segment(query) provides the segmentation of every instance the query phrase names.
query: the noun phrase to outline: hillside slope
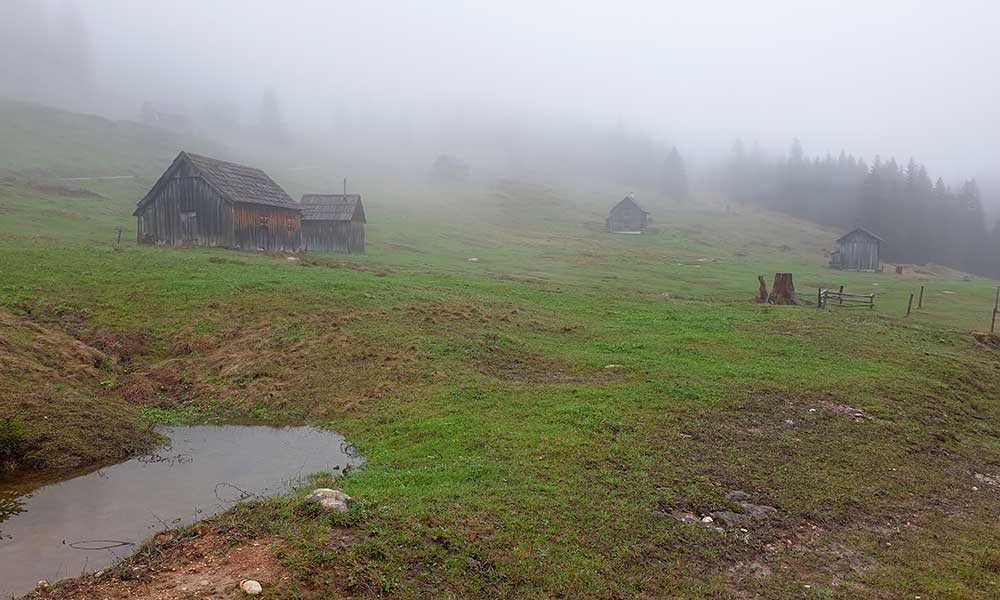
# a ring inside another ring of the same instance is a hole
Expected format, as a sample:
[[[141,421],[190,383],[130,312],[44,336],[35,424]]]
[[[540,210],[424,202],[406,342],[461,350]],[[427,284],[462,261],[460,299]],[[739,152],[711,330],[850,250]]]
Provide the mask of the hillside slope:
[[[134,191],[100,187],[104,199],[72,198],[37,190],[19,175],[0,197],[0,213],[19,217],[0,221],[0,303],[11,315],[14,357],[37,357],[22,331],[32,314],[59,335],[120,356],[88,399],[116,418],[132,402],[148,422],[260,421],[329,424],[347,436],[367,459],[363,467],[332,482],[359,499],[348,515],[323,515],[297,495],[243,504],[195,527],[163,535],[117,569],[57,586],[42,597],[119,597],[154,589],[162,573],[200,572],[208,545],[214,560],[231,564],[245,552],[260,556],[267,597],[656,598],[970,598],[995,596],[1000,552],[1000,348],[993,337],[969,335],[992,310],[992,282],[945,273],[845,273],[825,268],[824,248],[835,232],[755,211],[735,212],[710,203],[682,206],[650,203],[657,230],[641,236],[608,235],[599,227],[613,190],[519,182],[437,188],[386,183],[364,190],[370,244],[367,255],[306,254],[292,258],[214,249],[114,245],[104,232],[128,216]],[[805,299],[820,286],[879,291],[875,310],[856,311],[752,304],[758,274],[791,271]],[[0,415],[16,413],[19,394],[35,384],[9,373]],[[925,285],[924,308],[903,319],[906,299]],[[25,424],[42,428],[43,413]]]

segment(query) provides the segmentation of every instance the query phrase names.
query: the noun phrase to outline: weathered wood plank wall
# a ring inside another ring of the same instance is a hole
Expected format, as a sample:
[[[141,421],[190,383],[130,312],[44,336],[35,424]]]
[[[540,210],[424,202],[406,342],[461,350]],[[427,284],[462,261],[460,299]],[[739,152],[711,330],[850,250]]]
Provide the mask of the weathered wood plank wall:
[[[321,220],[303,220],[302,225],[302,245],[305,250],[345,252],[350,253],[363,253],[365,249],[365,225],[361,220],[343,221]]]

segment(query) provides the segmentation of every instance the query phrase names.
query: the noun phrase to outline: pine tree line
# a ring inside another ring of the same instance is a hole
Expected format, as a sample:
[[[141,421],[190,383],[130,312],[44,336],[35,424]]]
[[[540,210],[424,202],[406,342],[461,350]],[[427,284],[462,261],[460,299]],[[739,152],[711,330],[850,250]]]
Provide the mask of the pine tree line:
[[[932,262],[971,272],[1000,277],[1000,223],[989,230],[978,187],[974,179],[965,182],[956,190],[949,188],[940,177],[934,182],[924,166],[911,159],[902,168],[893,158],[885,162],[877,155],[871,163],[842,151],[839,156],[807,157],[799,140],[795,138],[786,157],[776,160],[768,159],[756,144],[748,150],[740,140],[736,142],[719,179],[723,192],[733,201],[740,204],[752,203],[824,225],[845,229],[862,226],[883,238],[882,257],[889,262],[924,264]]]

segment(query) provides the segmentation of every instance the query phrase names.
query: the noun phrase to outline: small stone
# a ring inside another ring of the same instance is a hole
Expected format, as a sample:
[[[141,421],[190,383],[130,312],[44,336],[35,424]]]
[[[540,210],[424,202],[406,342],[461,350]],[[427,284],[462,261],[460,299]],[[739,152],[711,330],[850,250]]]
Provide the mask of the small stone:
[[[818,411],[814,408],[810,408],[809,411],[810,413],[814,413]]]
[[[254,580],[245,580],[241,582],[240,588],[243,592],[249,595],[259,595],[262,591],[262,587],[260,583]]]
[[[667,514],[671,517],[678,521],[686,523],[695,523],[699,521],[696,515],[692,513],[679,510],[674,510]]]
[[[612,363],[607,365],[603,368],[608,369],[618,369],[623,367],[623,365],[619,364]]]
[[[749,569],[752,575],[757,578],[764,578],[770,576],[772,571],[767,565],[758,561],[754,561],[749,564]]]
[[[745,514],[750,518],[755,519],[764,517],[777,512],[776,508],[770,506],[745,503],[740,506],[746,511]]]
[[[703,523],[711,523],[715,520],[710,516],[706,516],[701,519],[702,524]]]
[[[46,580],[42,579],[44,580],[39,580],[36,584],[35,589],[39,590],[48,588],[49,584]]]
[[[471,257],[467,259],[468,262],[472,262],[474,263],[479,261],[480,260],[476,257]]]
[[[199,585],[204,586],[205,586],[209,585],[209,581],[204,579],[199,582]]]
[[[471,557],[466,557],[466,563],[469,568],[474,570],[478,570],[483,567],[483,563],[479,560],[475,558]]]
[[[744,491],[740,490],[733,490],[726,494],[726,500],[737,503],[746,502],[750,502],[752,498],[750,494]]]
[[[790,419],[786,419],[785,422],[788,425],[794,425],[794,420]]]
[[[326,510],[334,512],[347,512],[350,504],[354,499],[342,491],[326,488],[318,488],[307,495],[305,500],[317,501]]]
[[[724,525],[730,527],[743,522],[750,518],[748,515],[737,513],[727,510],[717,511],[711,513],[711,517],[718,521]]]

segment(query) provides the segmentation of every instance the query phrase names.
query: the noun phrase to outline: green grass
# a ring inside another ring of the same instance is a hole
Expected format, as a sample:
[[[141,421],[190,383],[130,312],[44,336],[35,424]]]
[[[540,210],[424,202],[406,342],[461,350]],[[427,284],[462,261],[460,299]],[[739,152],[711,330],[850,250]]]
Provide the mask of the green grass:
[[[146,419],[170,423],[227,420],[291,421],[328,425],[348,436],[368,461],[335,483],[362,501],[343,521],[312,512],[298,495],[241,506],[215,519],[239,526],[243,536],[279,535],[290,579],[279,592],[289,597],[343,593],[408,597],[782,598],[987,597],[997,594],[1000,491],[977,482],[974,474],[1000,472],[1000,353],[967,332],[988,327],[994,282],[930,268],[923,273],[848,273],[827,269],[823,252],[837,234],[749,208],[735,214],[711,205],[653,207],[657,230],[643,236],[612,236],[599,229],[612,192],[508,183],[446,190],[386,185],[365,192],[370,252],[359,256],[310,254],[298,260],[216,249],[170,249],[111,244],[114,227],[129,225],[138,184],[106,184],[101,201],[51,197],[29,190],[20,179],[0,189],[0,226],[0,304],[17,316],[28,307],[49,307],[49,324],[84,338],[97,333],[143,331],[151,340],[146,352],[107,372],[111,389],[135,374],[167,369],[179,382],[141,412]],[[757,273],[792,271],[801,296],[809,300],[819,286],[878,293],[874,312],[754,305]],[[741,488],[779,512],[740,531],[719,532],[662,516],[673,509],[701,512],[731,507],[724,495]],[[330,538],[343,529],[365,533],[362,540],[331,553]],[[924,285],[924,308],[903,319],[907,298]],[[754,576],[751,563],[764,564],[770,575]]]

